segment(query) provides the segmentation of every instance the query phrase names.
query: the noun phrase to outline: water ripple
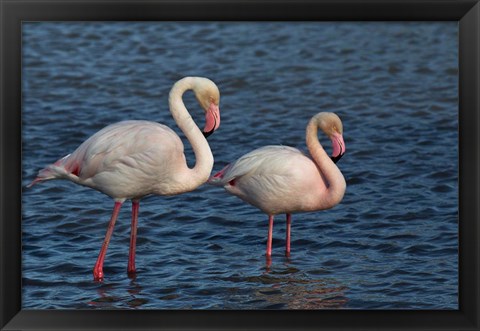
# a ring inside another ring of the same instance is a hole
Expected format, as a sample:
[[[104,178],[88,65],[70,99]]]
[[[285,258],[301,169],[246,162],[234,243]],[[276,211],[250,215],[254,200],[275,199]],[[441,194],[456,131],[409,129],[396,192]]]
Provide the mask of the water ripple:
[[[380,22],[376,23],[302,22],[30,22],[23,25],[22,106],[22,185],[30,183],[39,168],[73,151],[85,139],[108,124],[125,119],[144,119],[162,122],[179,132],[168,110],[168,92],[173,82],[186,75],[204,75],[215,81],[221,90],[222,127],[208,139],[215,158],[214,172],[251,149],[270,144],[292,145],[305,151],[305,127],[312,115],[320,111],[336,111],[343,120],[347,154],[337,163],[347,180],[347,192],[342,202],[331,210],[293,215],[291,257],[285,257],[285,216],[275,217],[273,255],[270,261],[264,257],[268,224],[266,215],[215,187],[203,186],[191,193],[172,197],[147,197],[141,202],[137,246],[137,277],[129,278],[126,273],[131,219],[129,202],[122,208],[105,262],[105,280],[101,283],[92,281],[91,271],[101,245],[113,205],[111,199],[95,191],[66,182],[54,181],[23,190],[22,211],[22,308],[39,309],[458,309],[458,120],[457,24],[453,22]],[[204,121],[192,93],[185,94],[186,105],[199,125]],[[189,143],[184,140],[188,164],[193,166],[195,160]],[[322,145],[331,153],[329,138],[319,135]]]

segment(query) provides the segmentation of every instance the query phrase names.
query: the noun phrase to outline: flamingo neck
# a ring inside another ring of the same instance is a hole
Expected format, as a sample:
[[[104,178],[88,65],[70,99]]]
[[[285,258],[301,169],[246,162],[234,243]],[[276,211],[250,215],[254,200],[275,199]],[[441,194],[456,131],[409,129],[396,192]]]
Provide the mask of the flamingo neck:
[[[341,172],[325,151],[319,141],[318,136],[319,119],[315,117],[310,120],[306,130],[306,143],[309,151],[320,172],[326,183],[328,193],[324,198],[322,202],[323,207],[328,208],[333,207],[341,201],[344,195],[346,188],[346,183],[342,173]]]
[[[208,143],[200,129],[198,127],[189,113],[182,99],[183,94],[188,90],[194,90],[199,83],[194,77],[187,77],[175,83],[170,92],[169,97],[169,103],[170,111],[177,125],[184,134],[192,146],[195,157],[195,164],[193,168],[189,168],[185,162],[185,168],[179,170],[179,179],[182,183],[185,190],[192,190],[206,182],[213,167],[214,159]]]

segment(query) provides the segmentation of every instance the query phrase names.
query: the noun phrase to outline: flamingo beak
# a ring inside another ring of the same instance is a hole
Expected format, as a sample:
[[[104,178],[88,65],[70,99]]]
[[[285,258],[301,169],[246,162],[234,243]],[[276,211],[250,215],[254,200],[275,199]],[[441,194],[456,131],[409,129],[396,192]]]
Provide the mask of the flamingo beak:
[[[333,150],[331,158],[334,163],[337,163],[344,154],[346,150],[346,149],[342,134],[336,132],[331,136],[332,146],[333,146]]]
[[[203,133],[206,139],[209,136],[219,127],[220,123],[220,113],[219,106],[214,104],[215,103],[211,103],[210,106],[206,112],[205,119],[205,126],[203,132]]]

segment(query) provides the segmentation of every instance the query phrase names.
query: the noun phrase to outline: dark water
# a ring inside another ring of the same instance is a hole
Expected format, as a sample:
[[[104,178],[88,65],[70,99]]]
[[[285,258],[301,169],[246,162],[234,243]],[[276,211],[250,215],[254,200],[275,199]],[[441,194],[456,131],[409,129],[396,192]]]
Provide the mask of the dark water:
[[[130,225],[130,203],[124,204],[105,261],[105,281],[93,282],[91,273],[103,239],[114,201],[100,193],[65,181],[48,182],[23,191],[23,308],[219,309],[457,309],[458,177],[457,23],[135,23],[24,23],[23,37],[23,184],[30,182],[41,167],[74,150],[86,138],[108,124],[125,119],[144,119],[162,122],[180,133],[168,111],[167,96],[172,83],[186,75],[208,76],[218,84],[221,92],[222,127],[208,140],[215,156],[214,172],[249,150],[268,144],[286,144],[305,150],[304,131],[309,118],[320,111],[335,111],[343,120],[347,152],[338,164],[347,180],[347,192],[342,202],[332,210],[294,215],[292,226],[292,256],[283,256],[285,223],[283,214],[276,218],[271,266],[266,265],[264,254],[268,223],[266,215],[216,187],[203,186],[193,192],[173,197],[147,197],[140,205],[137,256],[138,277],[131,279],[126,274]],[[189,94],[185,102],[201,126],[204,120],[193,96]],[[184,139],[190,165],[194,162],[189,144]],[[319,136],[328,152],[329,140]]]

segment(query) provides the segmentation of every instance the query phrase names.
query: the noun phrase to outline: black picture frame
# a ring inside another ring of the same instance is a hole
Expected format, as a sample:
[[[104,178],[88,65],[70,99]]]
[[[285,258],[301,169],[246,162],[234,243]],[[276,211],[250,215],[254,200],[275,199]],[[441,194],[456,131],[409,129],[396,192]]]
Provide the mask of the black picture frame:
[[[238,330],[351,329],[480,330],[479,222],[480,118],[480,3],[470,0],[376,1],[316,1],[299,0],[259,1],[237,0],[227,1],[213,0],[147,0],[105,1],[77,0],[52,1],[42,0],[1,0],[0,4],[1,18],[1,57],[0,168],[1,176],[0,195],[1,199],[0,212],[1,256],[0,265],[0,326],[2,330],[84,330],[120,329],[125,330],[200,330]],[[458,21],[459,25],[459,251],[459,310],[426,310],[293,310],[289,311],[251,310],[246,311],[186,310],[77,310],[21,310],[21,51],[21,21],[45,21],[137,21],[164,20],[277,21]]]

